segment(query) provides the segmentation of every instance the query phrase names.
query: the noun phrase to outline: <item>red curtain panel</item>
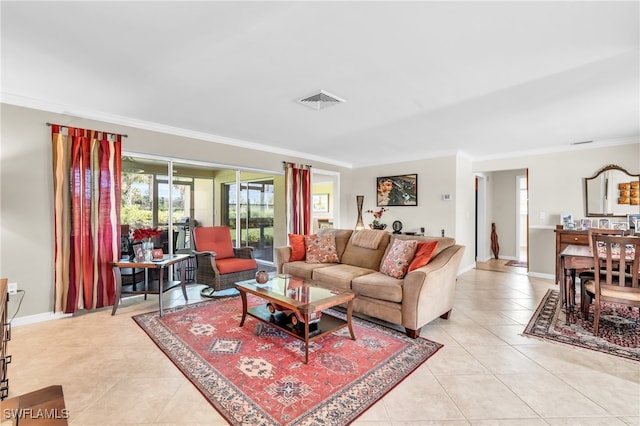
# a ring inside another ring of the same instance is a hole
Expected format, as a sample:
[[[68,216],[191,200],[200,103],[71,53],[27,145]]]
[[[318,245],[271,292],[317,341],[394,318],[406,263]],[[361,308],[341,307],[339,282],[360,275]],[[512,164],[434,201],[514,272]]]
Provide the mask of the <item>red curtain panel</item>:
[[[287,232],[293,234],[309,234],[311,226],[311,166],[294,164],[284,162],[285,172],[286,201],[287,223]]]
[[[54,197],[54,284],[55,288],[54,312],[74,313],[79,309],[89,310],[113,305],[115,296],[115,284],[110,262],[119,259],[120,241],[120,222],[121,136],[97,131],[52,125],[52,146]]]

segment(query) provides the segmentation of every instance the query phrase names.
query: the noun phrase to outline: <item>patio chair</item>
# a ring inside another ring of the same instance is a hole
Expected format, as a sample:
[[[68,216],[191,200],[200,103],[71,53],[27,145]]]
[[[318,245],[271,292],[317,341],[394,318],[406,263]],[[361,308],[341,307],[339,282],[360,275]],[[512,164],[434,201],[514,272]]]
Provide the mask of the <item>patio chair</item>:
[[[210,227],[195,227],[192,232],[194,247],[193,253],[196,259],[196,282],[209,286],[201,291],[202,297],[224,297],[239,294],[235,287],[236,282],[254,278],[257,270],[257,264],[253,254],[253,247],[234,248],[232,243],[230,227],[225,226],[214,226]]]

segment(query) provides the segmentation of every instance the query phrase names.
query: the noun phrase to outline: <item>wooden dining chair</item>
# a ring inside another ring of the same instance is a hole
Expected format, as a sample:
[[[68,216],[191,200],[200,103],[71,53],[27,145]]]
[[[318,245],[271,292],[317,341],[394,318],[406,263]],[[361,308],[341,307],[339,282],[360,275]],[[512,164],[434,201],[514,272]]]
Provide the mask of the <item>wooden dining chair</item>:
[[[640,284],[639,280],[640,270],[640,236],[614,236],[594,233],[592,237],[593,251],[595,270],[593,279],[587,280],[584,286],[586,291],[594,295],[594,336],[598,335],[599,322],[602,303],[611,303],[625,305],[631,307],[640,307]]]
[[[580,307],[586,319],[590,306],[594,298],[594,293],[586,290],[585,285],[586,282],[594,279],[594,274],[595,268],[584,270],[579,273],[580,283],[581,281],[581,290]],[[625,231],[606,228],[590,228],[588,231],[588,241],[590,250],[593,254],[593,235],[603,235],[624,236]]]

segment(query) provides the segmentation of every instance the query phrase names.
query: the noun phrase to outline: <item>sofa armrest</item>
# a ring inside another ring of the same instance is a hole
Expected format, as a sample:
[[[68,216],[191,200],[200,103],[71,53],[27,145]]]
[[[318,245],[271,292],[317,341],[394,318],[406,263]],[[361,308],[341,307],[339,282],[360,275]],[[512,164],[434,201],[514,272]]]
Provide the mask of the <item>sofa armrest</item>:
[[[277,269],[277,273],[280,274],[283,272],[283,264],[289,262],[291,255],[292,250],[291,246],[283,246],[274,248],[274,257],[275,265]]]
[[[402,310],[403,326],[413,330],[418,330],[424,325],[438,317],[447,314],[453,307],[458,270],[466,247],[459,245],[454,245],[444,250],[431,260],[428,264],[409,273],[404,277]]]

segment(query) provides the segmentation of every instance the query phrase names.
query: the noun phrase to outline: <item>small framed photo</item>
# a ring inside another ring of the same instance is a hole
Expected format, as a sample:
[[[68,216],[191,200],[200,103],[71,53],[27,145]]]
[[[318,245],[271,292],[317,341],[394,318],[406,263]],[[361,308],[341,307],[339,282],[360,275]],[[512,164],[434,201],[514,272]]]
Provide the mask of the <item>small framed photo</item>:
[[[133,250],[135,258],[133,259],[137,262],[142,262],[144,259],[144,251],[142,247],[142,243],[136,243],[138,244],[133,244]]]
[[[598,228],[605,229],[610,229],[611,227],[610,223],[610,219],[606,218],[603,218],[598,220]]]
[[[580,226],[582,230],[588,230],[590,227],[591,229],[591,221],[590,219],[586,219],[582,218],[580,222]]]
[[[164,255],[163,250],[160,248],[156,248],[158,249],[153,249],[152,254],[153,259],[155,260],[159,260],[163,259]]]
[[[560,217],[561,225],[562,223],[564,229],[575,229],[575,224],[573,219],[573,215],[570,213],[562,213],[561,212]]]
[[[628,215],[627,216],[627,220],[629,228],[630,229],[635,229],[636,233],[640,232],[640,214],[630,214]]]
[[[628,230],[628,223],[626,222],[612,222],[611,227],[612,229],[617,230],[625,231]]]

